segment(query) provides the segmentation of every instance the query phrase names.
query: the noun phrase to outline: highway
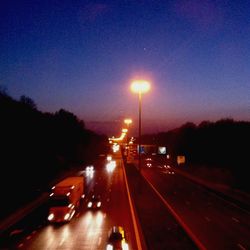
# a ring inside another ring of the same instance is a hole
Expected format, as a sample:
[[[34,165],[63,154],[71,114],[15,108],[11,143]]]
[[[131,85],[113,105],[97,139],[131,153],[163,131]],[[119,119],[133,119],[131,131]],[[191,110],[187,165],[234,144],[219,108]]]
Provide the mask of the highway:
[[[173,167],[169,170],[155,166],[150,168],[144,167],[142,171],[143,175],[151,185],[174,211],[181,220],[188,228],[192,234],[194,234],[204,247],[206,249],[216,250],[227,249],[250,249],[250,216],[249,211],[244,210],[233,204],[210,192],[201,186],[196,184],[182,176],[176,173],[172,174]]]
[[[32,250],[55,249],[78,249],[91,250],[106,249],[108,231],[112,226],[117,225],[123,226],[127,233],[129,246],[129,249],[137,249],[134,230],[131,217],[130,209],[128,201],[128,197],[125,184],[121,158],[118,156],[115,160],[117,165],[113,172],[107,172],[105,166],[106,158],[98,161],[94,166],[95,170],[93,175],[86,176],[86,173],[84,172],[86,186],[85,190],[86,196],[85,201],[82,202],[80,211],[72,219],[69,223],[58,225],[48,224],[45,219],[47,215],[46,213],[47,209],[43,209],[17,225],[17,228],[12,231],[12,236],[7,239],[1,249],[28,249]],[[101,196],[102,206],[100,210],[91,210],[87,208],[87,201],[91,194],[98,194]],[[27,227],[30,223],[32,226]]]
[[[243,250],[250,249],[250,216],[249,212],[207,190],[207,189],[193,182],[179,174],[174,168],[167,169],[156,165],[150,167],[142,166],[141,176],[133,164],[129,164],[126,169],[132,199],[137,208],[136,217],[140,222],[140,228],[144,236],[144,240],[148,250],[181,249],[206,249],[210,250],[235,249]],[[46,219],[48,208],[46,204],[35,211],[15,226],[10,233],[0,245],[0,249],[29,249],[34,250],[53,249],[83,249],[90,250],[106,249],[108,230],[115,225],[120,225],[124,227],[128,237],[129,249],[140,249],[137,244],[124,175],[124,170],[121,155],[113,155],[113,159],[116,163],[116,168],[112,171],[107,172],[106,165],[107,161],[106,157],[99,158],[94,165],[94,174],[87,174],[85,167],[76,174],[83,175],[85,182],[85,197],[78,212],[68,224],[49,224]],[[100,210],[92,210],[87,208],[87,203],[92,194],[101,196],[102,205]],[[144,245],[141,249],[147,249]]]

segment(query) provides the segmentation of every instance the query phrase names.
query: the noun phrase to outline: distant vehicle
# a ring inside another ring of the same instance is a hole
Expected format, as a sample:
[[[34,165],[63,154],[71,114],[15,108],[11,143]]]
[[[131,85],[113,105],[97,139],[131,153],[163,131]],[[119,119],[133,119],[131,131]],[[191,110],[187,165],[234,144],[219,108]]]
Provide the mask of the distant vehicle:
[[[92,195],[92,196],[88,202],[87,207],[93,209],[99,209],[101,206],[101,200],[99,195]]]
[[[170,169],[172,168],[168,165],[164,165],[165,170],[166,168],[166,173],[169,174],[175,174],[175,172]]]
[[[144,158],[146,159],[144,160],[147,167],[152,167],[153,166],[152,162],[153,164],[153,159],[149,157],[148,158]]]
[[[53,222],[66,222],[71,220],[80,204],[80,200],[82,196],[83,198],[84,184],[83,177],[68,177],[57,184],[53,187],[50,196],[49,210],[48,221]]]
[[[106,164],[106,169],[109,173],[113,172],[116,167],[116,161],[111,161]]]
[[[107,156],[107,160],[109,163],[112,159],[112,156],[110,155]]]
[[[85,173],[87,177],[93,178],[94,174],[94,166],[92,165],[88,166],[85,168]]]
[[[127,241],[127,237],[125,232],[123,228],[124,227],[118,226],[114,226],[110,229],[108,237],[108,242],[106,248],[106,250],[129,250],[129,247]]]

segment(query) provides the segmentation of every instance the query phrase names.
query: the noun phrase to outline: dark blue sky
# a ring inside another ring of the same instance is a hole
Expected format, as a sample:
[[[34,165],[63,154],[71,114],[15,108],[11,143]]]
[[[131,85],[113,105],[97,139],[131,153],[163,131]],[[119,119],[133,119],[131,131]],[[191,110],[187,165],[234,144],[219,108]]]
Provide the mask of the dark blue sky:
[[[10,1],[1,0],[0,8],[0,84],[6,87],[9,94],[17,99],[22,95],[30,96],[42,111],[54,112],[62,108],[72,112],[85,121],[90,128],[100,130],[104,121],[110,129],[110,121],[121,121],[126,117],[137,118],[138,97],[130,92],[129,87],[131,80],[137,77],[146,78],[152,82],[152,90],[143,96],[143,123],[144,131],[157,131],[177,127],[188,121],[198,123],[203,120],[217,120],[221,118],[232,118],[236,120],[250,120],[250,1],[211,1],[207,0],[153,1],[88,1],[72,0]]]

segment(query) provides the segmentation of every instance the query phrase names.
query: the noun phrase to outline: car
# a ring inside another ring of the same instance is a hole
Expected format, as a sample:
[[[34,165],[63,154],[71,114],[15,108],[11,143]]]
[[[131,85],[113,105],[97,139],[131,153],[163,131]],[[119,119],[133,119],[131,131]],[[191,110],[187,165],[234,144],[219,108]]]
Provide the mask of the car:
[[[121,226],[113,226],[110,230],[108,236],[108,240],[106,248],[106,250],[129,250],[129,247],[127,241],[127,237],[124,228]]]
[[[101,206],[101,200],[99,195],[92,195],[87,204],[87,207],[91,209],[99,209]]]
[[[94,172],[94,166],[92,165],[88,166],[85,168],[86,177],[88,177],[93,178]]]

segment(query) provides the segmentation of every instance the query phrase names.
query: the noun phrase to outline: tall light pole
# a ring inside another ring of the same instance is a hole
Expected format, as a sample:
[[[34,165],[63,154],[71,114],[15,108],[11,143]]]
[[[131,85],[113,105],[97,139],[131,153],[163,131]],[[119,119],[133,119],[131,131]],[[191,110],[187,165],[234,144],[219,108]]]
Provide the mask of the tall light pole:
[[[125,121],[124,122],[127,126],[128,130],[127,135],[126,150],[126,155],[128,159],[128,153],[129,149],[128,151],[129,144],[128,140],[129,138],[129,134],[128,136],[129,130],[129,126],[132,122],[132,119],[128,118],[123,120]]]
[[[138,167],[139,173],[141,170],[141,122],[142,104],[142,94],[148,92],[150,89],[150,84],[148,81],[142,80],[137,80],[132,82],[131,87],[132,92],[133,92],[138,94],[139,102],[139,128],[138,143],[139,149],[138,156]]]

